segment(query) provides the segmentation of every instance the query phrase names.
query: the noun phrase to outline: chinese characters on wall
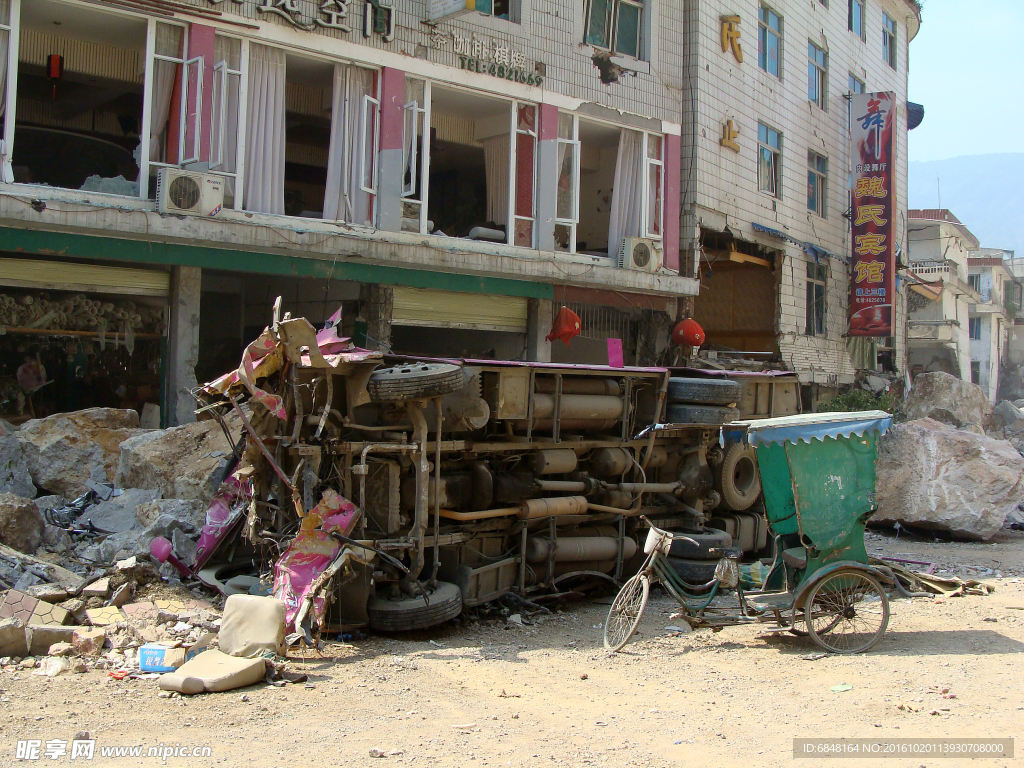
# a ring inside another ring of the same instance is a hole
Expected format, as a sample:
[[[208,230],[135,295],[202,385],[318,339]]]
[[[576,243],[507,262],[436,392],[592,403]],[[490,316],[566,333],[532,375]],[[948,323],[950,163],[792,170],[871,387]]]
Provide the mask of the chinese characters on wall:
[[[530,85],[541,86],[544,79],[530,67],[525,54],[513,48],[505,42],[484,37],[467,37],[457,32],[444,31],[435,29],[431,37],[431,44],[435,50],[450,51],[458,56],[460,68],[492,75],[498,77]]]
[[[895,282],[894,205],[894,149],[895,93],[884,92],[852,95],[852,146],[854,170],[852,196],[852,261],[850,315],[850,334],[854,336],[889,336],[893,335]]]
[[[358,4],[358,0],[208,0],[214,6],[252,4],[259,14],[278,16],[288,21],[297,28],[309,31],[319,28],[334,29],[348,33],[352,31],[352,4]],[[394,37],[394,10],[381,2],[364,1],[364,35],[369,36],[374,32],[381,34],[387,42]]]

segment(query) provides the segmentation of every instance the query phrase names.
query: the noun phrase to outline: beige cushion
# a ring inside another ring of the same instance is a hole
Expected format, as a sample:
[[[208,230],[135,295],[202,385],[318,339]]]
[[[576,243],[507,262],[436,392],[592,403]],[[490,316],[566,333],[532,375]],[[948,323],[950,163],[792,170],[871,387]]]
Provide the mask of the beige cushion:
[[[285,620],[285,607],[282,601],[271,597],[247,595],[230,595],[226,601],[219,634],[219,647],[225,653],[232,656],[245,657],[257,656],[268,650],[279,655],[284,655]]]

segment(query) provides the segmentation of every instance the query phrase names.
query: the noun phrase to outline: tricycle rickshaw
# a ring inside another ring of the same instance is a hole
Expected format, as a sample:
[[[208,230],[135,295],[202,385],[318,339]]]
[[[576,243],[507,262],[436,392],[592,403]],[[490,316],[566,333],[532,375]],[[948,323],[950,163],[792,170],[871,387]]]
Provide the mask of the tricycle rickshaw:
[[[886,586],[894,586],[895,578],[888,568],[870,564],[864,545],[865,522],[875,511],[875,464],[878,438],[892,425],[892,418],[882,411],[851,413],[808,414],[730,424],[723,427],[727,438],[742,439],[755,447],[762,482],[766,515],[774,541],[773,561],[759,589],[750,589],[749,568],[740,564],[742,550],[724,549],[713,552],[720,558],[712,581],[698,585],[685,583],[667,562],[672,540],[687,537],[650,526],[644,549],[647,558],[639,572],[625,583],[612,604],[604,628],[604,644],[611,651],[622,649],[636,630],[645,609],[651,583],[658,582],[682,607],[681,617],[693,627],[713,627],[774,621],[774,630],[809,636],[827,652],[852,653],[867,651],[882,637],[888,624],[889,608]],[[723,589],[735,588],[738,603],[724,608],[717,599]]]

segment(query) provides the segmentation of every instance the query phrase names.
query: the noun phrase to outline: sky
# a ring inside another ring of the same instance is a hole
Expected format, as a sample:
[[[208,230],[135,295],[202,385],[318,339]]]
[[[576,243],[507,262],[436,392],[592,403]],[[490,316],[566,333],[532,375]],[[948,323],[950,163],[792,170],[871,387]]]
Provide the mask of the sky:
[[[924,123],[909,134],[909,161],[927,161],[967,155],[1024,151],[1024,29],[1024,0],[925,0],[921,29],[910,45],[909,100],[925,106]]]

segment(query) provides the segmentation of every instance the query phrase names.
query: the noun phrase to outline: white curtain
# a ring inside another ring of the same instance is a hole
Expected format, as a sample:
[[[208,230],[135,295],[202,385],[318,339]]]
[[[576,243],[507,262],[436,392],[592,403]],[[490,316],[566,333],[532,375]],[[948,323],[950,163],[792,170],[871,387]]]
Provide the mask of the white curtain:
[[[373,72],[369,69],[337,63],[334,68],[331,134],[323,219],[369,225],[372,217],[371,195],[361,189],[361,174],[365,164],[368,183],[374,159],[369,153],[362,161],[364,151],[373,146],[373,136],[362,137],[363,104],[365,95],[373,95]],[[372,131],[377,124],[368,114],[367,129]],[[373,109],[373,104],[367,104],[367,109]]]
[[[246,169],[244,176],[244,208],[250,211],[274,214],[284,214],[284,189],[286,134],[286,56],[283,50],[252,43],[250,47],[249,94],[247,117]]]
[[[149,158],[151,162],[167,163],[167,151],[168,125],[172,107],[172,98],[175,84],[181,65],[177,63],[161,60],[154,60],[153,93]],[[165,24],[156,24],[156,52],[169,53],[173,51],[173,55],[181,56],[181,28]]]
[[[506,134],[486,138],[480,141],[484,148],[487,204],[487,221],[500,225],[508,225],[510,145],[510,136]]]
[[[6,114],[7,85],[9,42],[9,31],[0,31],[0,126]],[[5,183],[12,183],[14,179],[11,158],[2,134],[0,134],[0,179]],[[6,23],[9,17],[9,7],[8,3],[0,1],[0,20]]]
[[[237,145],[239,125],[239,78],[235,75],[225,75],[220,87],[226,90],[224,102],[225,112],[224,120],[223,153],[220,166],[215,169],[232,175],[237,172]],[[214,57],[215,65],[226,61],[230,69],[238,69],[239,44],[236,40],[217,35],[215,39],[215,50]],[[220,142],[220,104],[214,104],[215,123],[213,129],[213,141]],[[233,201],[235,194],[235,178],[225,178],[225,198]]]
[[[642,136],[641,132],[621,129],[616,163],[609,221],[608,254],[614,258],[620,250],[623,238],[639,236],[641,227],[642,187]]]

